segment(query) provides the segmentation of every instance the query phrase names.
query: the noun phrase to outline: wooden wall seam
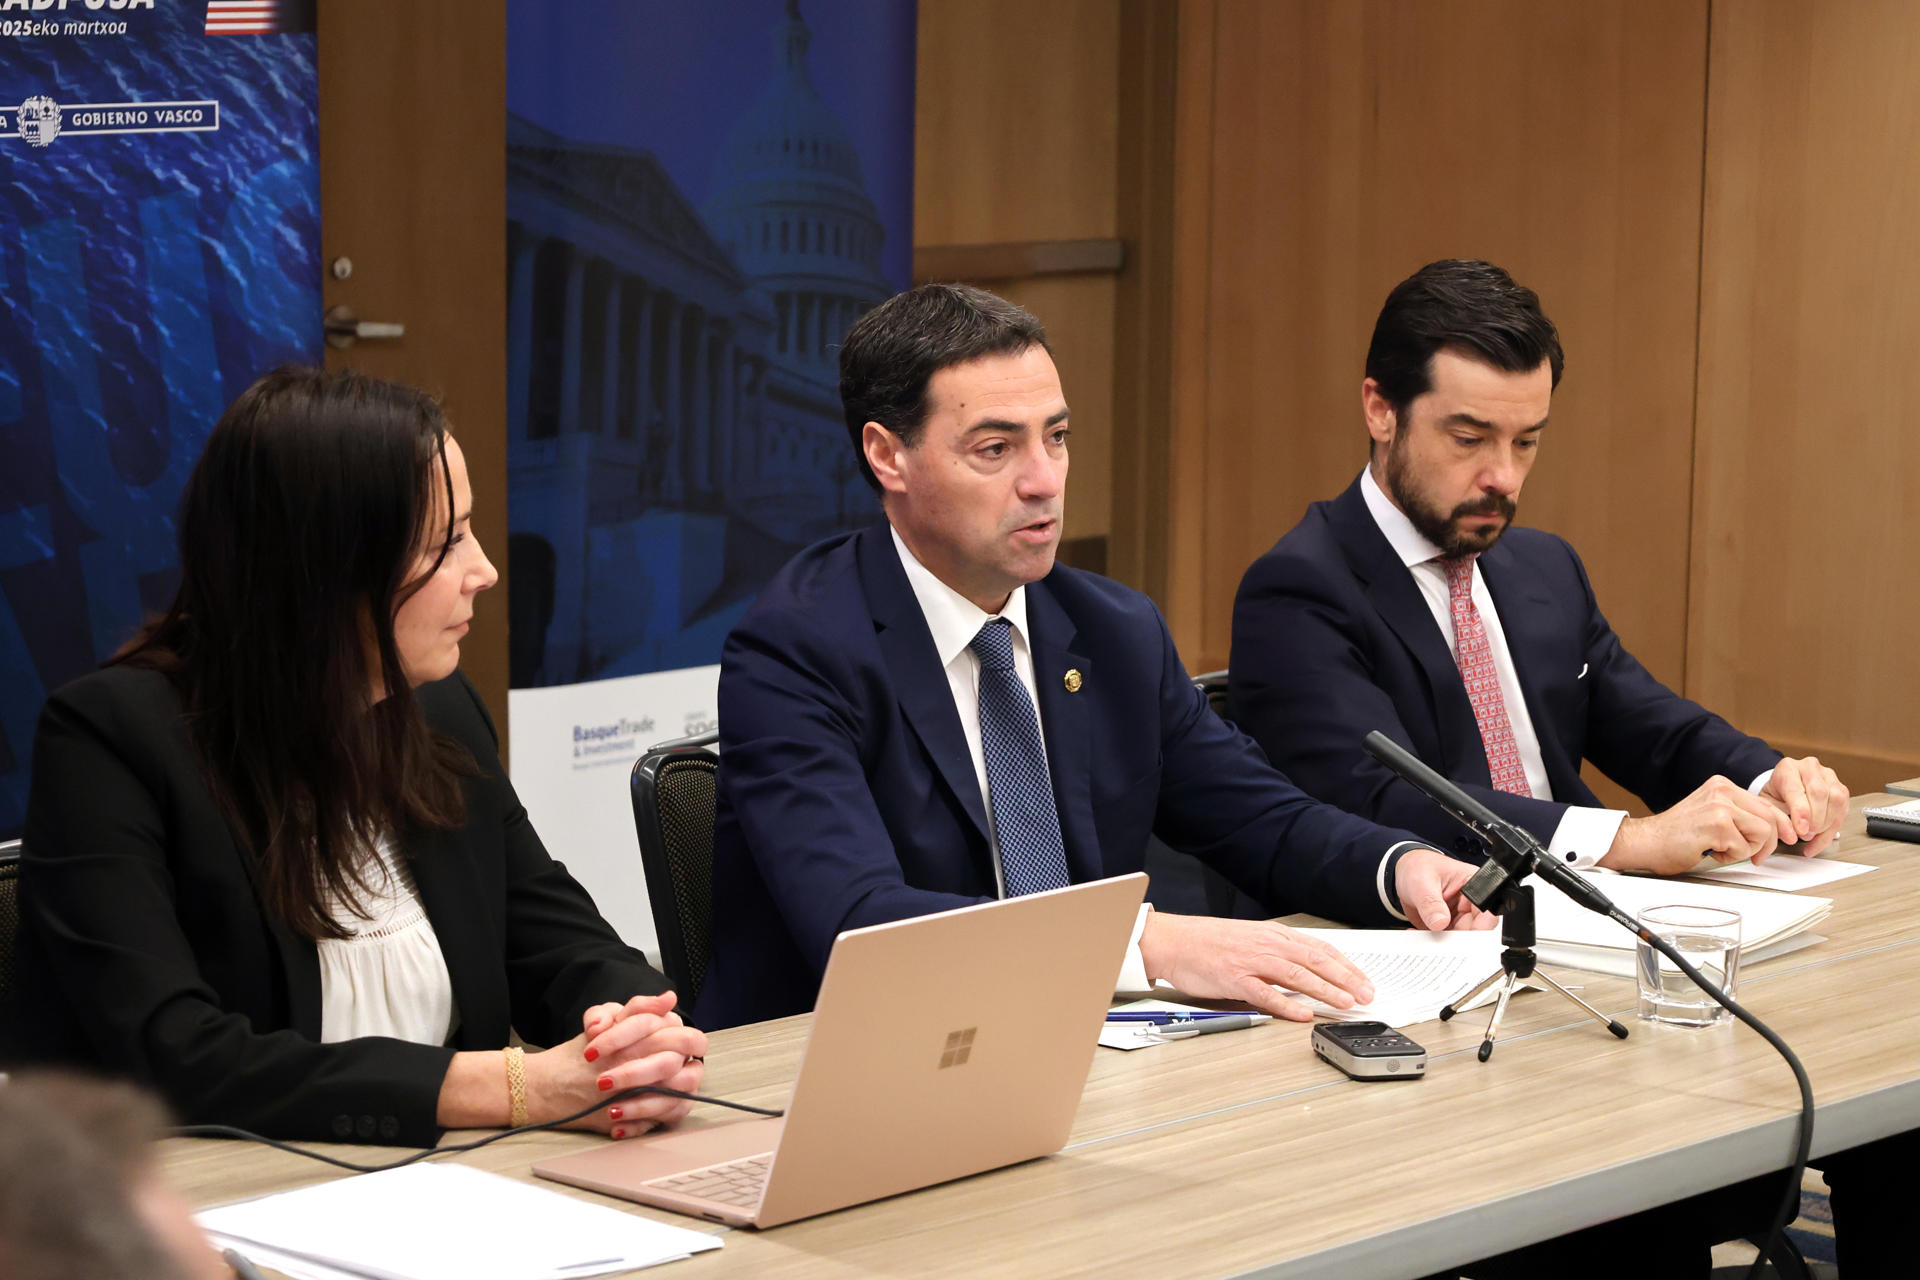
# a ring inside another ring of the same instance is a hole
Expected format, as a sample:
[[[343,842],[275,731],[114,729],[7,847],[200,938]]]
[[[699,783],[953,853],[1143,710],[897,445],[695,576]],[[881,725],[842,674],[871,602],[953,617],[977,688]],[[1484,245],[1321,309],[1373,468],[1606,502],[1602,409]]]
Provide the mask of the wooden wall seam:
[[[1211,315],[1208,291],[1212,275],[1212,190],[1217,77],[1215,38],[1219,8],[1217,0],[1181,0],[1175,114],[1172,311],[1173,355],[1171,371],[1168,458],[1168,569],[1163,609],[1173,636],[1190,670],[1206,670],[1212,655],[1199,652],[1203,624],[1204,584],[1208,551],[1202,526],[1208,492],[1208,457],[1213,444],[1209,434],[1208,337]]]
[[[1180,8],[1157,0],[1122,0],[1120,30],[1119,170],[1116,191],[1116,229],[1129,250],[1115,292],[1113,417],[1114,461],[1109,573],[1165,606],[1167,585],[1169,457],[1171,399],[1174,166]]]
[[[1687,490],[1689,496],[1686,530],[1686,579],[1682,594],[1682,615],[1691,627],[1694,582],[1697,572],[1695,534],[1700,464],[1701,328],[1704,318],[1705,265],[1707,250],[1706,192],[1710,162],[1709,149],[1711,143],[1709,125],[1712,97],[1713,12],[1720,0],[1707,0],[1706,41],[1703,50],[1703,90],[1701,98],[1700,195],[1698,215],[1698,244],[1696,266],[1692,413],[1689,420],[1689,470]],[[1683,640],[1679,657],[1679,680],[1675,688],[1692,697],[1691,644]]]

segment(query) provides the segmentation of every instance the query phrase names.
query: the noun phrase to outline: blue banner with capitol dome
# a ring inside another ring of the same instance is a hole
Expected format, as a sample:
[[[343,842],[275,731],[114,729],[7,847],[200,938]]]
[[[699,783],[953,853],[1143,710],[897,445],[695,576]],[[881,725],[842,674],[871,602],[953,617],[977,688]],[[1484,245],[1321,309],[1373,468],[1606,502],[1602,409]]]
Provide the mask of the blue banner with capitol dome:
[[[262,371],[286,360],[318,361],[321,349],[315,32],[312,5],[299,0],[0,0],[0,839],[16,835],[23,820],[33,728],[46,692],[98,665],[171,597],[178,578],[175,508],[187,475],[221,409]]]
[[[653,930],[637,868],[626,772],[651,743],[712,730],[721,643],[766,581],[802,546],[877,518],[878,506],[853,457],[837,394],[839,341],[861,313],[910,283],[916,10],[911,0],[731,0],[724,5],[635,0],[509,1],[507,165],[510,740],[513,780],[536,825],[630,943],[650,946]]]
[[[800,547],[878,513],[850,451],[837,396],[837,343],[859,313],[909,283],[915,9],[892,0],[742,0],[724,5],[622,3],[547,5],[524,0],[510,8],[508,136],[510,578],[513,593],[512,684],[520,689],[715,663],[721,640],[759,586]]]

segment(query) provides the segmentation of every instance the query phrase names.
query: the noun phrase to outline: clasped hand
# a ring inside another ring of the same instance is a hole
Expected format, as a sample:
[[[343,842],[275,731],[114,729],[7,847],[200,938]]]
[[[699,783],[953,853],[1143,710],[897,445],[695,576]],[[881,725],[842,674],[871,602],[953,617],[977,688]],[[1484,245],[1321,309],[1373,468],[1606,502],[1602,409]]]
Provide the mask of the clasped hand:
[[[672,991],[656,996],[635,996],[624,1004],[607,1003],[588,1008],[583,1015],[583,1032],[564,1044],[525,1057],[529,1115],[536,1121],[574,1113],[607,1094],[642,1085],[656,1085],[687,1093],[696,1093],[703,1077],[706,1037],[702,1031],[685,1025],[676,1010],[677,996]],[[689,1100],[658,1094],[644,1094],[602,1108],[567,1126],[609,1133],[614,1138],[632,1137],[683,1118],[691,1107]]]
[[[1831,769],[1810,758],[1781,760],[1756,793],[1723,776],[1713,776],[1678,804],[1652,817],[1625,820],[1601,865],[1612,869],[1649,871],[1659,874],[1685,874],[1705,855],[1723,864],[1744,861],[1762,862],[1784,844],[1809,857],[1821,855],[1837,835],[1850,807],[1850,794]]]

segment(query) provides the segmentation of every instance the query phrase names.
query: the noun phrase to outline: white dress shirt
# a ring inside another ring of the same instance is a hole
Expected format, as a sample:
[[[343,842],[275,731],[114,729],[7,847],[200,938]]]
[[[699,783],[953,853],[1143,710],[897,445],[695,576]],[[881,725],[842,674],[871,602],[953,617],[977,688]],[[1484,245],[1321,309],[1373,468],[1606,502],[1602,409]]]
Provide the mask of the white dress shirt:
[[[1413,576],[1449,649],[1457,654],[1443,552],[1422,534],[1376,483],[1368,467],[1360,476],[1361,493],[1375,522]],[[1533,796],[1544,801],[1554,799],[1540,746],[1495,605],[1475,559],[1471,581],[1471,601],[1481,617],[1516,746]],[[1576,867],[1593,867],[1609,850],[1627,813],[1623,810],[1573,806],[1566,809],[1548,845],[1549,856]],[[1757,793],[1771,774],[1763,772],[1748,788]]]
[[[1038,702],[1023,586],[1014,589],[998,615],[988,614],[942,581],[920,563],[895,530],[889,530],[911,588],[923,612],[948,681],[973,764],[986,814],[997,897],[1005,897],[1004,874],[994,826],[979,719],[979,660],[969,645],[988,620],[998,616],[1009,622],[1016,675],[1034,703],[1044,749],[1045,731]],[[1152,905],[1144,904],[1136,920],[1116,986],[1116,993],[1133,994],[1154,989],[1145,972],[1139,941]],[[1407,846],[1398,843],[1383,853],[1375,883],[1385,908],[1401,919],[1405,918],[1393,905],[1385,887],[1385,871],[1395,851]]]
[[[360,896],[370,919],[362,919],[330,896],[329,915],[351,934],[345,939],[322,938],[316,943],[321,985],[321,1042],[334,1043],[369,1036],[384,1036],[421,1044],[446,1045],[458,1021],[449,972],[434,929],[426,914],[407,863],[384,838],[377,846],[377,859],[366,875],[372,890]]]

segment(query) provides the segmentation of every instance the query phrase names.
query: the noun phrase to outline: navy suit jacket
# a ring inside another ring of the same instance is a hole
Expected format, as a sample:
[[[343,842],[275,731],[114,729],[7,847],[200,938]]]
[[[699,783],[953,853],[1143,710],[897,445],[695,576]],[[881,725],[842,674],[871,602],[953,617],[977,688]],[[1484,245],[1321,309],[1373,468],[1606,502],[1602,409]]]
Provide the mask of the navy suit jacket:
[[[805,549],[768,585],[725,643],[719,693],[720,752],[711,961],[695,1010],[695,1025],[716,1028],[810,1009],[834,938],[841,931],[978,903],[996,893],[985,806],[946,674],[885,522]],[[1141,870],[1150,833],[1198,856],[1275,911],[1305,909],[1358,924],[1395,925],[1375,886],[1382,856],[1410,835],[1383,829],[1311,799],[1274,770],[1253,743],[1212,714],[1183,669],[1161,616],[1146,597],[1099,576],[1060,567],[1027,589],[1027,613],[1041,719],[1071,878],[1080,882]],[[1077,693],[1065,687],[1069,669],[1081,673]]]
[[[1370,513],[1357,481],[1336,500],[1312,504],[1304,518],[1246,572],[1235,602],[1230,663],[1229,716],[1305,789],[1343,809],[1414,830],[1443,849],[1477,856],[1479,843],[1424,795],[1373,760],[1361,745],[1367,731],[1382,730],[1500,814],[1549,842],[1567,806],[1600,804],[1579,775],[1583,757],[1659,812],[1719,773],[1743,785],[1778,762],[1781,754],[1659,683],[1623,646],[1600,612],[1580,558],[1565,540],[1541,531],[1512,526],[1478,562],[1504,630],[1555,798],[1552,802],[1495,791],[1471,704],[1449,646],[1416,582]]]

